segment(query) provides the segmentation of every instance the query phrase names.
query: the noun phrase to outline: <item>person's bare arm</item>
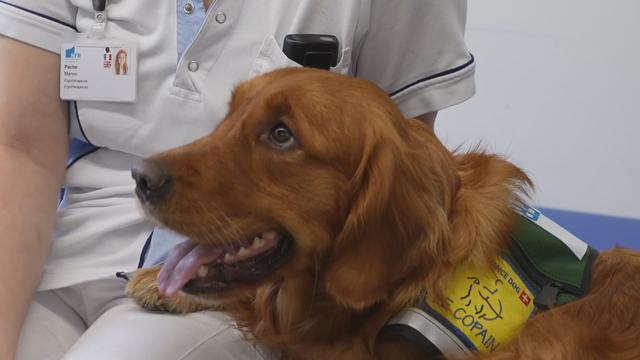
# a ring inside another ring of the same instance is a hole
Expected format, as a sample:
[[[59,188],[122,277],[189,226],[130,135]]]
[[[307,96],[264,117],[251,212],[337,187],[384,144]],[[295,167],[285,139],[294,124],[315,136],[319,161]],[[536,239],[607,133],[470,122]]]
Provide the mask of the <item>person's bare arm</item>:
[[[437,111],[432,112],[426,113],[416,117],[418,119],[424,122],[433,130],[435,121],[437,115]]]
[[[0,359],[13,359],[20,329],[41,275],[43,265],[49,250],[60,187],[64,174],[68,146],[67,133],[67,105],[59,99],[59,59],[57,55],[5,37],[0,37],[0,129]]]

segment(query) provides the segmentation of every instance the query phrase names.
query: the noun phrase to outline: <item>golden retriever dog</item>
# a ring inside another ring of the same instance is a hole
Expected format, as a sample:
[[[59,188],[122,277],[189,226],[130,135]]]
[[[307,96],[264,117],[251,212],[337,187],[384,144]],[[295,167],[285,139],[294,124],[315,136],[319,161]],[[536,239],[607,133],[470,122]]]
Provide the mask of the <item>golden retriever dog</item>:
[[[531,182],[522,170],[500,157],[476,151],[453,154],[444,147],[429,127],[415,119],[406,119],[386,93],[367,81],[311,69],[283,69],[246,81],[234,90],[227,116],[210,135],[187,145],[150,157],[133,170],[137,194],[147,213],[157,222],[191,239],[173,249],[163,268],[157,267],[137,270],[129,284],[127,293],[145,308],[175,312],[222,308],[231,314],[248,337],[281,353],[286,359],[381,359],[426,358],[423,348],[400,337],[378,337],[387,321],[426,294],[440,304],[445,304],[445,288],[454,269],[464,265],[486,267],[508,247],[516,216],[511,206],[525,196]],[[590,292],[576,301],[541,312],[530,318],[511,342],[485,357],[499,359],[640,359],[640,253],[615,248],[600,254],[595,262]]]

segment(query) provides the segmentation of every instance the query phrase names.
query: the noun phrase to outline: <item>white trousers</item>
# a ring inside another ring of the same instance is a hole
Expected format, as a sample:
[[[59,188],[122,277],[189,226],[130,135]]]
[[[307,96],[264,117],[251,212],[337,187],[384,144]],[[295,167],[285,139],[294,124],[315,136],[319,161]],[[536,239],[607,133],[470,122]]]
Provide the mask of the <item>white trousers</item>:
[[[30,308],[20,336],[16,360],[104,360],[153,360],[246,359],[274,359],[267,351],[244,339],[228,315],[222,312],[209,311],[180,315],[146,311],[134,303],[124,294],[125,280],[113,279],[97,280],[65,288],[38,292]]]

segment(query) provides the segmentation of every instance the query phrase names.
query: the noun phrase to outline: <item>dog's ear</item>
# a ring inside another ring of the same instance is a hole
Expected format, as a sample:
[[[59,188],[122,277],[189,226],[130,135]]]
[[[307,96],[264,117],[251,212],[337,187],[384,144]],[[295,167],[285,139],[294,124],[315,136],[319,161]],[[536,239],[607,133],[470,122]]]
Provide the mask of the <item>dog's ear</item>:
[[[413,278],[423,277],[429,267],[440,261],[436,255],[444,251],[445,239],[448,233],[448,214],[457,182],[455,166],[450,154],[440,143],[429,129],[415,120],[403,125],[404,134],[396,128],[383,130],[370,128],[360,163],[353,179],[354,197],[351,208],[330,255],[324,276],[326,292],[344,306],[356,309],[363,309],[384,299]]]
[[[525,195],[532,185],[525,173],[515,165],[497,156],[477,151],[453,156],[440,142],[431,131],[417,120],[409,120],[405,135],[396,128],[377,133],[371,129],[361,161],[353,181],[356,194],[350,211],[329,257],[325,273],[325,286],[327,293],[344,306],[361,310],[393,295],[405,294],[408,300],[426,289],[436,301],[444,302],[444,288],[453,269],[461,263],[472,262],[478,265],[487,265],[505,247],[515,219],[511,206],[515,202],[521,201],[520,195]]]

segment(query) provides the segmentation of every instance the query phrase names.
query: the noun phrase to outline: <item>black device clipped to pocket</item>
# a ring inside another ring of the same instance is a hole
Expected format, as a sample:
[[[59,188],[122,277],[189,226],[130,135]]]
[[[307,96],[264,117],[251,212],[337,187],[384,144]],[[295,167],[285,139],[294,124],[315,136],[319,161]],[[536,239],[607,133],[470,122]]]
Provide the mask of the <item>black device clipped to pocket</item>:
[[[283,43],[283,52],[288,58],[305,67],[313,67],[327,70],[337,65],[339,46],[339,41],[335,36],[322,34],[290,34],[285,36]]]
[[[102,12],[105,10],[106,6],[106,0],[92,0],[93,7],[96,12]]]

